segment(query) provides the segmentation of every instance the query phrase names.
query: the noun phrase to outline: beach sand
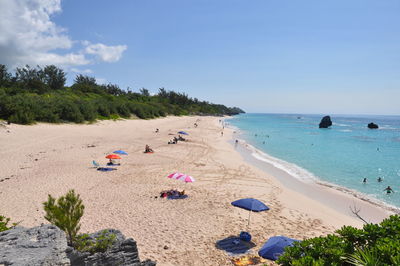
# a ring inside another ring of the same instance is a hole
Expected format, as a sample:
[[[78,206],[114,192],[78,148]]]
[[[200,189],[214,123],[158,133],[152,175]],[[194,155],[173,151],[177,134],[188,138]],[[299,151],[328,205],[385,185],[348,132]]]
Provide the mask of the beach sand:
[[[231,265],[230,256],[216,247],[216,242],[231,236],[235,236],[246,229],[249,213],[245,210],[233,207],[230,203],[237,199],[251,197],[261,200],[270,207],[269,211],[251,214],[250,230],[256,245],[251,251],[254,255],[268,238],[275,235],[283,235],[300,239],[328,234],[344,225],[362,226],[362,221],[352,216],[345,205],[362,206],[362,214],[377,222],[389,215],[378,207],[325,187],[315,186],[312,193],[280,172],[269,171],[250,162],[232,143],[233,129],[225,128],[221,137],[221,127],[216,117],[194,117],[170,117],[151,120],[135,120],[103,121],[88,125],[64,124],[60,125],[40,124],[32,126],[12,125],[0,127],[0,169],[0,215],[11,217],[13,222],[20,221],[22,226],[36,226],[46,222],[42,205],[48,194],[58,197],[73,189],[80,194],[85,206],[81,232],[93,232],[101,229],[110,228],[120,229],[125,236],[134,238],[137,242],[141,259],[153,259],[160,265]],[[117,171],[101,172],[92,167],[92,159],[103,165],[107,163],[106,155],[117,149],[126,150],[130,155],[123,157]],[[184,189],[189,197],[183,200],[170,200],[159,198],[160,191],[171,188]],[[195,178],[197,182],[185,184],[179,181],[168,179],[166,175],[177,171],[188,174]],[[172,145],[166,144],[179,129],[188,132],[187,141]],[[143,154],[146,143],[154,149],[154,154]],[[327,199],[323,199],[326,194],[332,195]],[[194,129],[195,121],[199,126]],[[153,132],[159,127],[159,133]]]

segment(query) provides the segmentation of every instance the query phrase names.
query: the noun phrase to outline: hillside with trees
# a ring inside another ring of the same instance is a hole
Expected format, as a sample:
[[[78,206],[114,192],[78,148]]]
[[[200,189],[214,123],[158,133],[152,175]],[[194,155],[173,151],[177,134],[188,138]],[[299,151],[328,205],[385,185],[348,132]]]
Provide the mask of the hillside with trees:
[[[77,123],[90,122],[100,119],[112,119],[137,117],[143,119],[155,118],[170,115],[234,115],[245,112],[237,107],[227,107],[221,104],[214,104],[189,97],[187,94],[167,90],[160,88],[157,94],[151,95],[147,89],[143,88],[138,92],[121,89],[117,84],[97,84],[96,78],[77,74],[71,87],[66,86],[66,73],[62,69],[52,65],[33,68],[27,65],[21,68],[17,68],[14,74],[8,71],[7,66],[0,64],[0,118],[13,123],[30,124],[37,122],[48,122],[52,123],[73,122]]]

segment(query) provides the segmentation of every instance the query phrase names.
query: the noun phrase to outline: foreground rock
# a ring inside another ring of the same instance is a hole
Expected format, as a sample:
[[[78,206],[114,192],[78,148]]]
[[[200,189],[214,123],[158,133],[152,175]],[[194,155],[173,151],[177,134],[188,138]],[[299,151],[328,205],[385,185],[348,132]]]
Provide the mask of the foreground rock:
[[[331,126],[332,124],[332,122],[330,116],[324,116],[319,124],[319,128],[327,128]]]
[[[371,122],[371,123],[368,124],[368,128],[371,129],[377,129],[380,127],[376,124]]]
[[[30,228],[17,227],[6,231],[0,232],[0,264],[17,266],[28,265],[41,265],[48,266],[52,265],[56,266],[63,265],[70,265],[70,261],[67,256],[66,250],[68,249],[65,233],[53,225],[43,225],[38,227]]]
[[[75,250],[71,250],[68,255],[71,261],[71,265],[78,266],[104,266],[124,265],[135,266],[154,266],[157,264],[155,262],[148,260],[140,262],[139,257],[137,246],[135,241],[131,238],[126,239],[120,231],[112,229],[107,229],[107,234],[111,233],[116,235],[116,241],[110,249],[105,252],[99,253],[91,254],[87,252],[83,253]],[[89,236],[94,239],[104,231],[104,230],[94,233]]]
[[[107,231],[116,235],[116,240],[112,247],[105,252],[92,254],[79,252],[67,246],[65,233],[53,225],[42,225],[38,227],[30,228],[17,227],[0,233],[0,265],[7,265],[20,266],[25,265],[58,266],[63,265],[84,266],[111,266],[115,265],[138,266],[155,266],[155,262],[148,260],[140,263],[136,242],[131,238],[126,239],[120,231],[111,229]],[[100,232],[91,235],[91,237],[97,236]]]

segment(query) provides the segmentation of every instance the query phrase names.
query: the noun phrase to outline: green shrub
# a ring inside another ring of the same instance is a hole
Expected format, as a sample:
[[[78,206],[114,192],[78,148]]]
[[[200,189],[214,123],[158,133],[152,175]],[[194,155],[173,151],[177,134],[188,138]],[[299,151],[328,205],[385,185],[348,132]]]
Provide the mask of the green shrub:
[[[11,229],[17,225],[19,224],[17,223],[12,223],[12,226],[8,226],[8,224],[10,220],[11,219],[0,215],[0,232],[5,231]]]
[[[116,239],[116,235],[107,231],[108,230],[104,230],[98,236],[93,239],[87,234],[82,234],[78,236],[77,236],[76,240],[75,249],[76,249],[81,252],[88,252],[92,254],[98,252],[104,252],[108,249],[115,243]]]
[[[50,195],[48,195],[48,201],[43,203],[46,214],[44,218],[52,224],[55,225],[65,232],[67,236],[68,244],[71,246],[73,246],[75,242],[76,236],[80,228],[80,220],[83,215],[84,211],[84,206],[80,198],[79,194],[75,194],[75,190],[70,190],[66,195],[59,198],[57,200]]]
[[[400,215],[393,215],[378,224],[365,224],[361,230],[350,226],[345,226],[335,232],[337,234],[307,239],[301,242],[295,243],[293,247],[287,248],[284,254],[279,258],[277,262],[283,265],[399,265],[400,259]]]

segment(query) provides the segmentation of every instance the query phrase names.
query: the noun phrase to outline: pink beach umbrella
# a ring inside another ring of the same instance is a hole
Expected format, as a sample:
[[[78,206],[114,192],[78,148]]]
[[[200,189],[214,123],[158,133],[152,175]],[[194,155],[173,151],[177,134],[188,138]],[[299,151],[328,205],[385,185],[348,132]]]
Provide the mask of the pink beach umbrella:
[[[173,173],[167,176],[169,178],[178,180],[183,181],[186,183],[190,182],[194,182],[195,180],[194,178],[190,176],[185,174],[179,173],[175,172],[177,173]]]

